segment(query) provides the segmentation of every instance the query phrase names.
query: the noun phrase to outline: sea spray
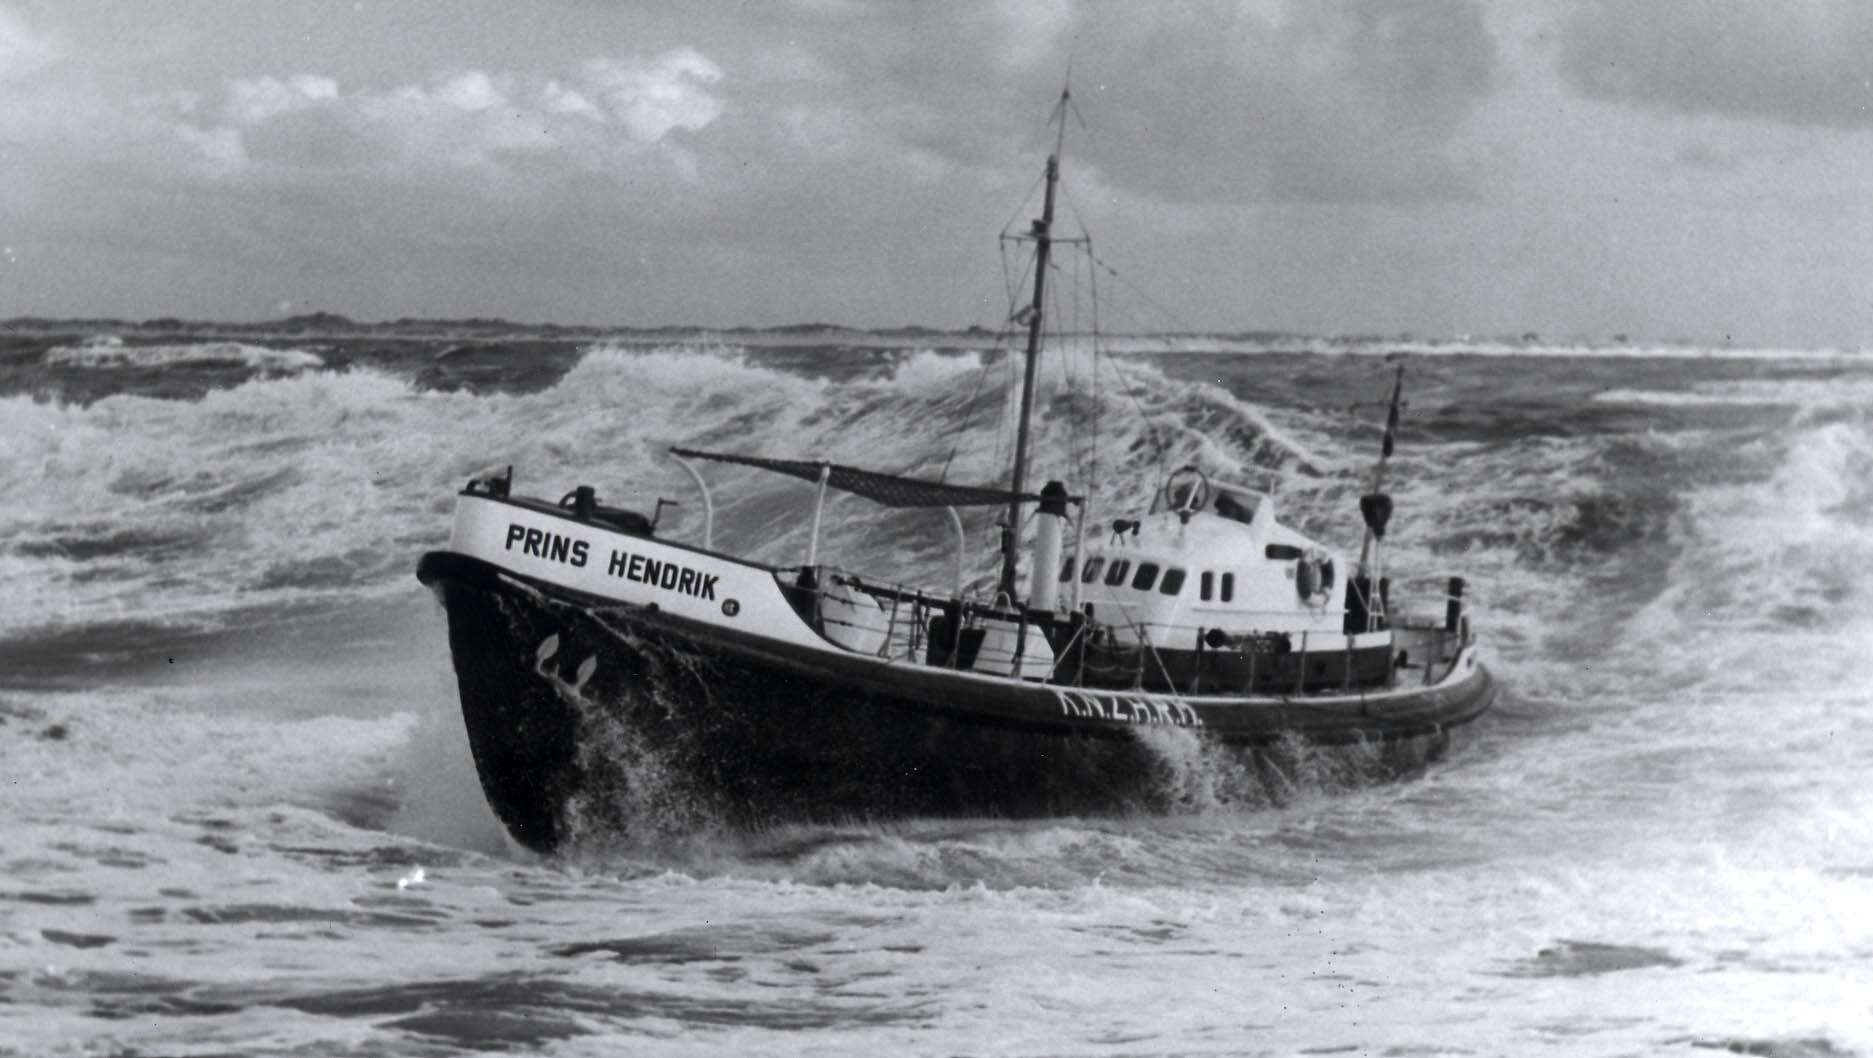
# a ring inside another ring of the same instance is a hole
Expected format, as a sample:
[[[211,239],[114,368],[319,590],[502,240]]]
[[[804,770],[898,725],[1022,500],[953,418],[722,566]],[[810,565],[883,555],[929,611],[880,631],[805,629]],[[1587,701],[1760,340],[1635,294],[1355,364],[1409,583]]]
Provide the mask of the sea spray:
[[[1451,737],[1445,732],[1395,741],[1364,740],[1338,745],[1317,745],[1291,734],[1260,745],[1228,746],[1197,730],[1150,726],[1133,729],[1131,736],[1149,749],[1158,772],[1150,809],[1175,814],[1242,813],[1291,804],[1295,801],[1336,794],[1417,773],[1447,748]]]
[[[720,787],[712,782],[713,764],[702,759],[687,724],[708,712],[712,690],[705,665],[689,656],[664,650],[629,631],[609,624],[599,615],[600,632],[628,650],[633,670],[624,676],[593,683],[598,671],[598,643],[582,643],[572,678],[553,677],[554,689],[578,713],[581,742],[578,751],[579,787],[564,807],[569,846],[583,856],[643,856],[705,844],[726,827]],[[541,667],[554,664],[558,643],[542,643]],[[675,702],[689,700],[681,710]]]
[[[431,654],[426,676],[414,686],[414,701],[405,704],[416,713],[415,728],[397,755],[392,776],[396,797],[395,812],[384,825],[387,831],[446,846],[502,855],[525,855],[497,820],[481,790],[459,702],[455,676],[441,656]],[[430,605],[426,619],[413,622],[416,631],[428,635],[447,634],[439,606]]]

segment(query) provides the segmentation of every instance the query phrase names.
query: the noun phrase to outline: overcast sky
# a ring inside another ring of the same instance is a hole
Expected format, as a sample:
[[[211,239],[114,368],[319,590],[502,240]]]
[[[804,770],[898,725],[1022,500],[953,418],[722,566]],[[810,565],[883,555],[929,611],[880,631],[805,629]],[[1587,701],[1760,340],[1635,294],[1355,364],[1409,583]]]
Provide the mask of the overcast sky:
[[[570,323],[729,326],[825,321],[865,326],[997,324],[1005,306],[995,240],[1036,180],[1052,138],[1045,122],[1068,71],[1083,124],[1069,125],[1065,167],[1071,201],[1109,263],[1191,329],[1598,337],[1873,348],[1873,9],[1866,0],[1278,0],[1143,3],[1126,0],[708,2],[693,0],[0,0],[0,314],[259,319],[324,309],[367,320],[414,316],[491,316]]]

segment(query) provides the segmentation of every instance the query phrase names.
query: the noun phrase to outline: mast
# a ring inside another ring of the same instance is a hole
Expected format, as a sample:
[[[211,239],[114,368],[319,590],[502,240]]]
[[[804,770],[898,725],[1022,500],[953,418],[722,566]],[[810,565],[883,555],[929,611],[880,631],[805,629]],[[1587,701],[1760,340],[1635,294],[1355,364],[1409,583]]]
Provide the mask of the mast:
[[[1032,301],[1026,313],[1028,329],[1022,390],[1019,404],[1015,454],[1010,491],[1018,496],[1025,491],[1033,398],[1043,324],[1045,286],[1051,251],[1056,189],[1070,93],[1064,88],[1054,115],[1059,124],[1055,151],[1046,161],[1043,215],[1032,223],[1030,234],[1037,244]],[[1015,597],[1016,571],[1022,502],[1017,498],[1010,501],[1001,538],[1002,567],[997,591],[1012,602]]]
[[[1369,631],[1386,617],[1384,583],[1382,565],[1382,545],[1393,508],[1391,497],[1383,491],[1387,465],[1395,446],[1395,437],[1399,423],[1405,364],[1397,363],[1379,459],[1374,472],[1372,489],[1360,498],[1360,508],[1366,527],[1352,589],[1361,594],[1366,628],[1356,630]]]

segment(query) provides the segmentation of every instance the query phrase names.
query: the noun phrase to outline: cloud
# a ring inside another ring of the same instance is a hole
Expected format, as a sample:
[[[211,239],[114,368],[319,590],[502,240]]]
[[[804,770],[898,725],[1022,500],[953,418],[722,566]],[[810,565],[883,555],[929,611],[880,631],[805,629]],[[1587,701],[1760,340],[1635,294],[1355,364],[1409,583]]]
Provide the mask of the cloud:
[[[586,81],[637,141],[648,143],[659,141],[674,129],[701,130],[721,115],[726,105],[708,90],[725,75],[716,64],[692,48],[676,48],[648,60],[597,59],[586,63],[582,71]]]
[[[176,126],[175,133],[181,143],[198,154],[210,172],[230,172],[245,166],[249,160],[241,136],[232,129],[222,128],[204,129],[186,123]]]
[[[1737,172],[1741,164],[1741,157],[1734,150],[1723,150],[1703,140],[1693,140],[1679,146],[1671,158],[1671,166],[1692,170],[1725,174]]]
[[[330,78],[302,75],[283,80],[270,77],[235,80],[228,84],[225,110],[228,120],[235,125],[253,125],[282,115],[313,108],[339,99],[338,83]]]
[[[1561,23],[1557,70],[1564,81],[1593,99],[1646,105],[1676,112],[1769,120],[1793,125],[1844,128],[1873,128],[1873,79],[1869,76],[1868,56],[1873,53],[1873,5],[1861,0],[1805,0],[1791,3],[1745,2],[1714,4],[1696,0],[1583,0]]]
[[[1500,58],[1480,0],[1183,0],[1144,8],[1085,0],[1008,1],[960,8],[938,4],[864,8],[807,28],[775,22],[751,31],[771,40],[803,41],[808,62],[736,63],[748,107],[795,131],[803,148],[837,151],[841,157],[915,157],[919,171],[979,171],[1004,167],[1052,141],[1045,118],[1068,73],[1090,136],[1075,121],[1068,133],[1068,153],[1124,193],[1183,203],[1285,200],[1416,201],[1462,198],[1472,193],[1469,177],[1445,152],[1457,129],[1498,86]],[[790,145],[768,141],[760,145],[784,152]]]
[[[552,114],[573,116],[601,123],[605,119],[598,107],[580,90],[563,85],[557,81],[549,81],[540,88],[540,103],[546,111]]]
[[[306,179],[335,172],[414,176],[448,170],[500,177],[527,158],[554,158],[575,170],[594,171],[629,159],[659,158],[685,172],[694,164],[677,149],[659,150],[674,133],[704,130],[725,112],[726,104],[711,90],[725,75],[716,64],[692,48],[676,48],[648,57],[603,57],[586,62],[568,79],[465,69],[386,89],[345,89],[333,78],[306,74],[282,78],[268,76],[229,80],[213,118],[204,118],[191,107],[177,107],[175,137],[197,148],[220,174]]]
[[[29,76],[50,66],[63,57],[63,48],[51,35],[39,33],[6,8],[0,6],[0,82]]]
[[[1295,0],[1281,4],[1215,3],[1164,8],[1171,16],[1125,23],[1104,49],[1098,75],[1129,119],[1121,147],[1099,156],[1117,184],[1158,188],[1161,195],[1185,201],[1310,200],[1409,201],[1462,198],[1470,191],[1443,151],[1460,124],[1497,85],[1499,57],[1480,4],[1469,0]]]
[[[996,9],[996,16],[1002,23],[1001,54],[1012,68],[1024,70],[1046,65],[1055,59],[1060,42],[1068,38],[1074,24],[1074,12],[1071,0],[1001,0]]]

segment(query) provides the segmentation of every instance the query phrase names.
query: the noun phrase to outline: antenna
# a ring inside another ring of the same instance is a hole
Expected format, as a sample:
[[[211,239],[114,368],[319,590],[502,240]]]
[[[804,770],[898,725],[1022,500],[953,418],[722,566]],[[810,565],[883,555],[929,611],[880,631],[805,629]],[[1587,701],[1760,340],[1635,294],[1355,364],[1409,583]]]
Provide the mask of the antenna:
[[[1056,142],[1053,154],[1057,158],[1063,154],[1066,119],[1069,112],[1078,120],[1081,128],[1085,129],[1085,121],[1072,101],[1069,84],[1063,83],[1062,92],[1053,110],[1050,114],[1047,124],[1057,126]]]
[[[1388,413],[1381,446],[1381,455],[1376,468],[1372,491],[1376,493],[1382,490],[1384,475],[1388,461],[1395,449],[1395,438],[1400,419],[1402,384],[1405,371],[1405,363],[1401,360],[1396,365],[1393,390],[1390,397]]]
[[[1349,601],[1349,631],[1372,631],[1383,626],[1386,616],[1386,583],[1383,576],[1382,544],[1393,509],[1393,500],[1382,490],[1388,462],[1395,449],[1395,439],[1402,406],[1402,387],[1405,365],[1402,359],[1397,361],[1379,459],[1375,468],[1371,491],[1360,497],[1359,506],[1366,529],[1362,542],[1357,570],[1349,589],[1360,597],[1359,610],[1363,612],[1363,628],[1351,628],[1353,617]]]

